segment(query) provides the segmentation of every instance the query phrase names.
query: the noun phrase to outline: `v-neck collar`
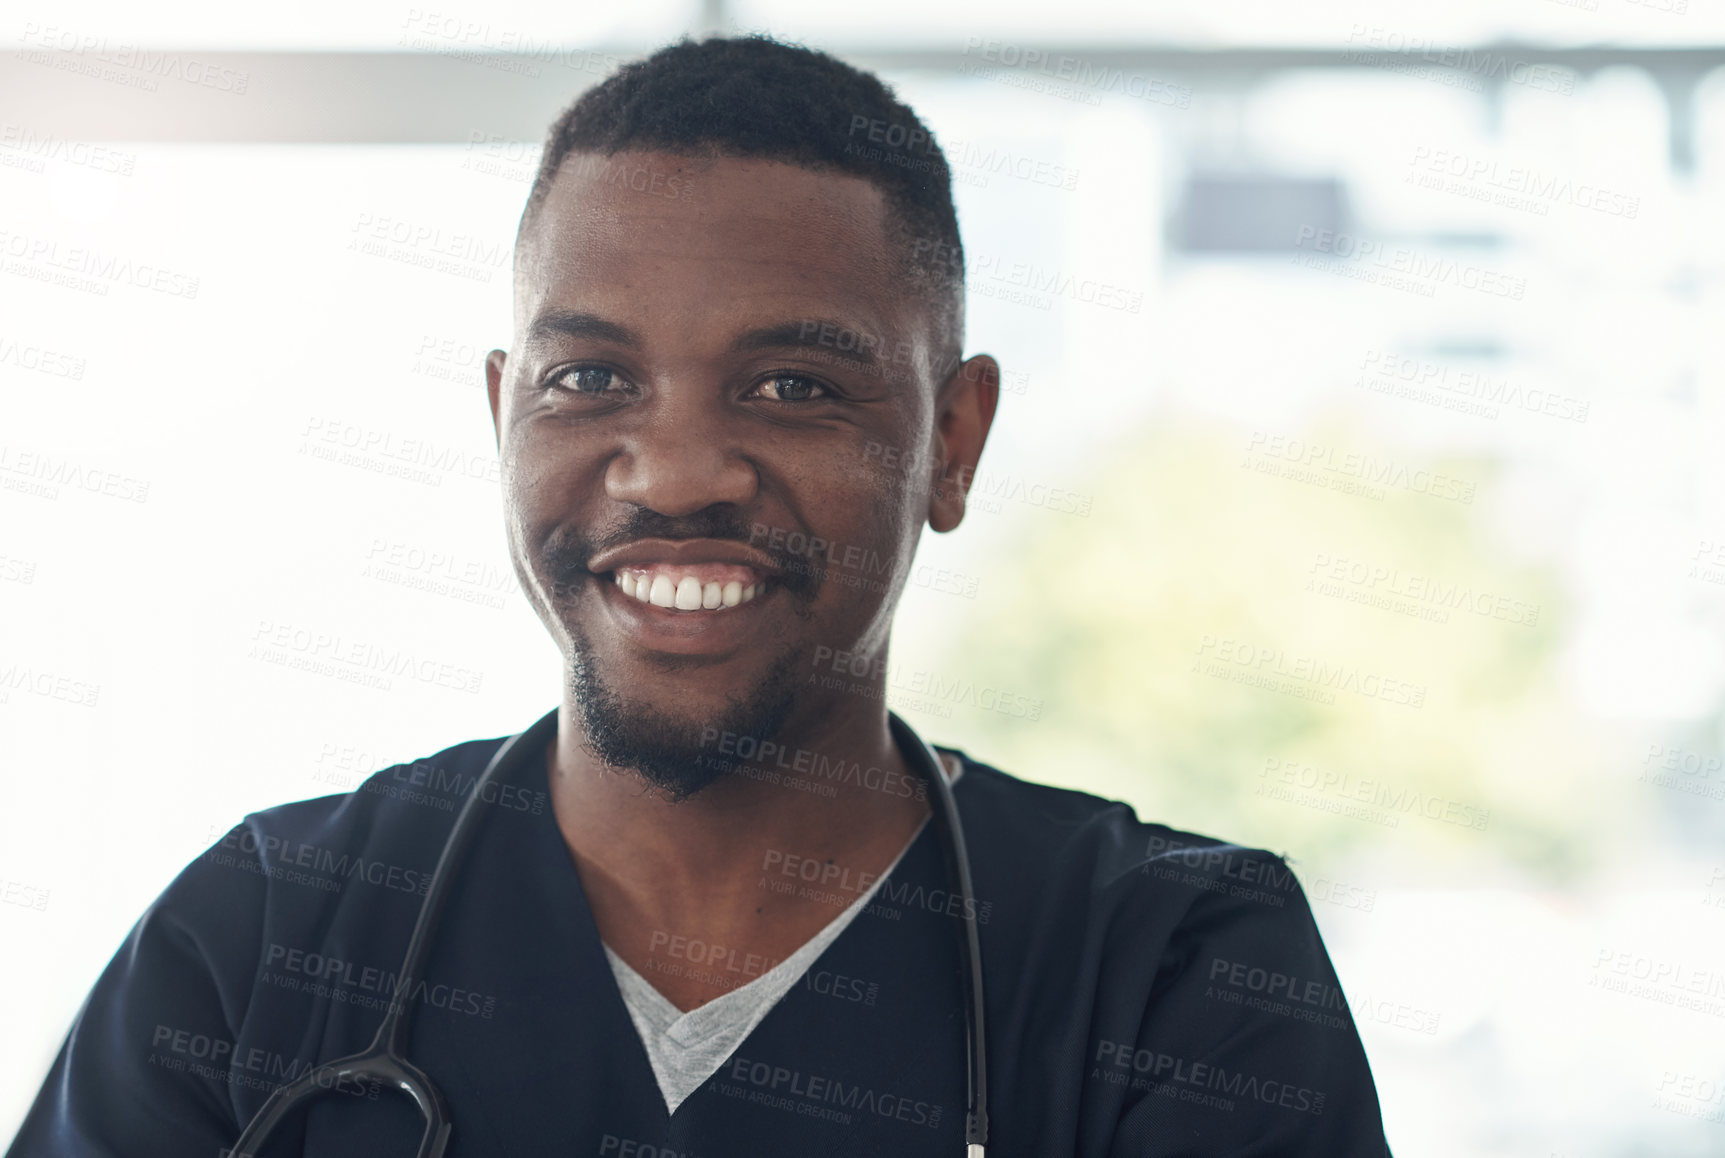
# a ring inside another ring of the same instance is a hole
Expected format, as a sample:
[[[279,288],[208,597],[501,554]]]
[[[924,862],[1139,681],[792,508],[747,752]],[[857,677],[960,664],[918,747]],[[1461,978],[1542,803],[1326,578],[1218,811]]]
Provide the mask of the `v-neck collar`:
[[[668,1129],[676,1114],[695,1113],[712,1078],[671,1112],[666,1106],[649,1057],[617,983],[573,857],[549,806],[537,815],[491,816],[471,854],[475,866],[486,862],[490,870],[469,874],[458,887],[459,899],[446,927],[473,929],[477,935],[467,947],[452,938],[439,943],[438,956],[447,951],[472,962],[483,942],[516,939],[522,927],[535,930],[531,949],[507,960],[508,984],[498,990],[526,995],[514,1031],[525,1039],[500,1055],[453,1058],[459,1071],[490,1106],[482,1117],[505,1154],[521,1141],[517,1122],[496,1110],[526,1096],[566,1107],[556,1113],[581,1117],[582,1107],[567,1097],[568,1084],[584,1073],[608,1091],[614,1113],[628,1106],[656,1129]],[[513,777],[528,797],[549,800],[549,767],[544,749]],[[930,835],[931,812],[875,887],[889,879]],[[780,1021],[796,979],[738,1045],[739,1050],[766,1027]],[[569,1055],[570,1067],[553,1072],[530,1068],[529,1058]],[[852,943],[852,920],[822,952]],[[601,1056],[578,1044],[589,1040],[608,1043]],[[523,821],[526,828],[505,834],[514,819]]]
[[[761,991],[776,988],[788,990],[874,899],[884,881],[891,877],[932,820],[932,814],[922,821],[894,858],[869,887],[826,925],[770,970],[731,990],[687,1011],[681,1010],[652,984],[650,980],[636,971],[608,945],[602,945],[614,970],[624,971],[644,988],[655,1011],[668,1010],[671,1016],[663,1023],[675,1033],[675,1023],[686,1020],[692,1024],[716,1021],[721,1024],[727,1008],[743,1003]],[[822,951],[811,955],[807,951],[818,942]],[[694,1040],[710,1035],[696,1031]]]

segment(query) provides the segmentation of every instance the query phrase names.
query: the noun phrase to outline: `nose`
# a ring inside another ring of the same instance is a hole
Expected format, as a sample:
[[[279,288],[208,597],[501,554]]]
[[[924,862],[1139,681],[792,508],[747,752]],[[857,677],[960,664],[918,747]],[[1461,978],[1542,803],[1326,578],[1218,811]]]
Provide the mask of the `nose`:
[[[607,466],[604,480],[607,498],[640,506],[669,517],[688,515],[717,503],[749,504],[760,485],[757,470],[742,452],[717,405],[692,398],[661,398],[653,413],[626,435],[621,449]]]

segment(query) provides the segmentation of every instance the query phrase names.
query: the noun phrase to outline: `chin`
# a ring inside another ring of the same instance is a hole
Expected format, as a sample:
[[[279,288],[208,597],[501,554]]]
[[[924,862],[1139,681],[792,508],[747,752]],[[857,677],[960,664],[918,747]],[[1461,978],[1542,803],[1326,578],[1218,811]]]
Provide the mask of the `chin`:
[[[679,803],[730,774],[738,763],[719,750],[724,737],[750,736],[760,741],[774,737],[792,710],[797,686],[792,658],[783,655],[751,688],[702,709],[678,711],[647,702],[608,682],[591,659],[591,649],[578,647],[572,652],[568,681],[570,695],[585,734],[586,747],[608,766],[636,776]]]

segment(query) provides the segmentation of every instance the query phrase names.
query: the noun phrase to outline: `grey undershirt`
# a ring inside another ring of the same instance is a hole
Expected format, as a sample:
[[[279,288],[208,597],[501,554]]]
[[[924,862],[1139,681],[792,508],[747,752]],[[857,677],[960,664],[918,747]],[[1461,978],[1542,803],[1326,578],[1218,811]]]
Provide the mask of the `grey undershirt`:
[[[605,951],[625,1005],[640,1036],[669,1113],[713,1075],[858,914],[868,906],[886,878],[890,876],[930,819],[926,818],[886,870],[866,890],[808,942],[765,974],[686,1013],[681,1011],[606,945]],[[950,781],[955,783],[963,768],[942,758]]]

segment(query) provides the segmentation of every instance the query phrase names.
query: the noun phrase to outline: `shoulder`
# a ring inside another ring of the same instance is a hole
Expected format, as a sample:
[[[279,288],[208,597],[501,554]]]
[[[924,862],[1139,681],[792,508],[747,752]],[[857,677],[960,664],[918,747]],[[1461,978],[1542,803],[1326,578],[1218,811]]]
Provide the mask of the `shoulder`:
[[[352,791],[283,804],[247,814],[217,845],[257,854],[266,864],[291,855],[306,856],[301,848],[358,850],[369,847],[414,846],[427,838],[438,839],[452,826],[455,815],[504,737],[462,742],[430,755],[398,763],[375,772]]]
[[[390,960],[406,940],[421,901],[419,895],[454,813],[435,804],[471,784],[501,740],[467,742],[378,773],[354,792],[289,803],[249,814],[185,867],[146,910],[91,989],[20,1138],[31,1153],[68,1152],[46,1139],[69,1123],[86,1143],[79,1153],[185,1153],[195,1135],[198,1146],[234,1136],[238,1074],[228,1072],[241,1056],[285,1064],[316,1045],[306,1003],[309,961],[352,960],[355,945]],[[169,1123],[185,1145],[160,1142]],[[376,791],[404,783],[421,796]]]
[[[1029,939],[1065,945],[1070,952],[1125,962],[1129,971],[1190,967],[1203,945],[1212,945],[1215,956],[1273,954],[1272,945],[1308,959],[1323,951],[1309,905],[1296,876],[1284,858],[1268,850],[1141,820],[1128,804],[1084,792],[1032,783],[968,758],[956,791],[979,896],[1005,925]]]
[[[437,856],[465,797],[504,738],[467,741],[376,772],[353,791],[287,803],[247,814],[183,869],[145,915],[139,925],[175,929],[201,944],[205,960],[238,962],[243,977],[265,945],[289,928],[316,928],[344,909],[360,910],[394,898],[415,904],[427,889]]]
[[[1285,891],[1295,880],[1284,858],[1273,852],[1140,819],[1130,805],[1086,792],[1033,783],[959,753],[966,769],[957,789],[968,841],[988,846],[997,845],[1048,870],[1076,860],[1091,865],[1093,883],[1101,889],[1146,880],[1178,883],[1208,892],[1226,892],[1236,885]]]

